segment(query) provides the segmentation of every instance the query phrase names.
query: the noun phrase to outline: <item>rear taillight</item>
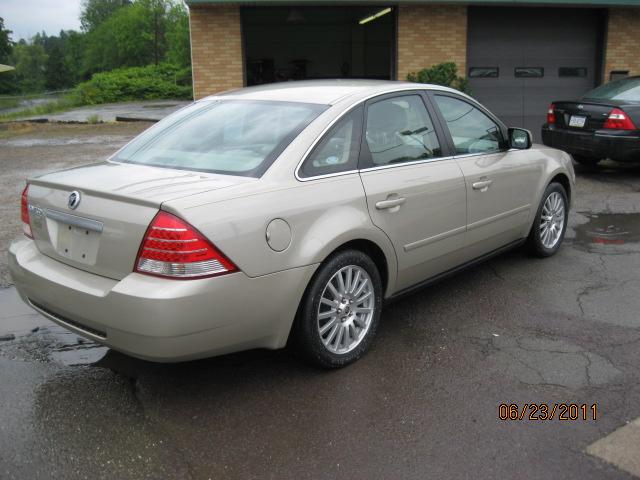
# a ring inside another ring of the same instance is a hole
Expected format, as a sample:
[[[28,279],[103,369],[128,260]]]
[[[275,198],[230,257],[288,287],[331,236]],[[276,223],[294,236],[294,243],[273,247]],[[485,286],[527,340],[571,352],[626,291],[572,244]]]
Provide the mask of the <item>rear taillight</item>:
[[[29,238],[33,238],[32,232],[30,224],[30,218],[28,200],[28,195],[29,185],[27,185],[23,191],[21,197],[21,216],[23,233]]]
[[[556,120],[555,113],[555,106],[553,103],[549,106],[547,114],[547,123],[550,124],[555,124]]]
[[[603,127],[604,129],[627,130],[636,130],[637,128],[633,122],[628,116],[625,112],[618,108],[614,108],[609,115]]]
[[[190,279],[215,276],[238,271],[237,267],[218,250],[200,233],[193,227],[176,216],[166,212],[160,211],[153,219],[144,237],[136,260],[135,271],[141,273],[177,279]]]

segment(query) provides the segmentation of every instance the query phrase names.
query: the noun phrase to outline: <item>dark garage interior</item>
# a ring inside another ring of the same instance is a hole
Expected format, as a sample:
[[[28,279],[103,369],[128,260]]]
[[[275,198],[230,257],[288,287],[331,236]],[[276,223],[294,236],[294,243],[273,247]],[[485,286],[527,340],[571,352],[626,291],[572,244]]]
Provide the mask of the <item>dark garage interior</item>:
[[[242,9],[242,28],[244,39],[246,78],[247,86],[281,81],[311,79],[346,78],[395,79],[395,9],[382,6],[370,7],[296,7],[246,7]]]

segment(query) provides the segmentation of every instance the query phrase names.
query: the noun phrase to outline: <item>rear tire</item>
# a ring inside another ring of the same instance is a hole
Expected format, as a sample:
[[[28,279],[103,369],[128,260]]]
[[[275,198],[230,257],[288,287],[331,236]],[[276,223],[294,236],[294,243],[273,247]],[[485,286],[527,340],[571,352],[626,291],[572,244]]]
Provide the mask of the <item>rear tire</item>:
[[[370,257],[358,250],[344,250],[329,257],[319,268],[307,288],[292,330],[291,345],[299,355],[309,362],[324,368],[340,368],[352,363],[361,357],[368,348],[374,336],[379,322],[382,304],[382,282],[378,269]]]
[[[566,191],[562,185],[554,182],[548,185],[543,195],[535,216],[534,221],[527,239],[527,250],[533,255],[542,258],[548,257],[553,255],[557,252],[561,245],[566,231],[568,220],[568,212],[569,206]]]
[[[601,160],[602,159],[598,158],[579,156],[573,155],[573,159],[578,163],[582,165],[589,166],[596,166]]]

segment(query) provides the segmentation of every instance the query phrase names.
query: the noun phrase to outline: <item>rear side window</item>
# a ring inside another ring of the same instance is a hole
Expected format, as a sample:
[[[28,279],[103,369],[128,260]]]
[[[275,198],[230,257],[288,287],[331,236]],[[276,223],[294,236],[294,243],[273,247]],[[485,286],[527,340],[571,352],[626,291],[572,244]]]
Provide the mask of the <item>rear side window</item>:
[[[436,102],[445,120],[453,141],[457,155],[498,151],[502,143],[502,134],[498,125],[479,109],[467,102],[450,96],[435,95]]]
[[[583,98],[588,99],[629,101],[640,102],[640,77],[633,77],[624,79],[616,80],[600,86],[585,94]]]
[[[301,131],[327,107],[322,105],[289,102],[267,101],[226,100],[196,103],[159,122],[156,126],[135,139],[117,154],[115,161],[171,168],[256,177],[260,177],[284,149]]]
[[[366,142],[371,155],[372,167],[432,158],[441,157],[441,150],[434,127],[423,101],[419,95],[408,95],[385,99],[372,104],[367,108],[366,123]]]
[[[316,176],[356,170],[360,146],[362,125],[362,107],[358,107],[343,117],[334,125],[317,145],[301,167],[299,173],[300,177],[305,178]]]

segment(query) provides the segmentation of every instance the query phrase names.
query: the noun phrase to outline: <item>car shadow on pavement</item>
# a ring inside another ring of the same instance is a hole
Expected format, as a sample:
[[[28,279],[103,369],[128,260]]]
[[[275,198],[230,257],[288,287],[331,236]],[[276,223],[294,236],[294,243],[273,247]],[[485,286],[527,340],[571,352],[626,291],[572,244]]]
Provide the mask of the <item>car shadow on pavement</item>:
[[[623,183],[630,178],[635,179],[640,178],[640,158],[638,163],[621,163],[608,160],[603,161],[596,165],[592,166],[578,164],[574,164],[574,168],[579,181],[581,177],[591,180],[609,183]],[[639,189],[635,187],[636,192]]]

